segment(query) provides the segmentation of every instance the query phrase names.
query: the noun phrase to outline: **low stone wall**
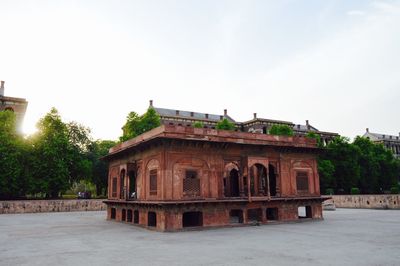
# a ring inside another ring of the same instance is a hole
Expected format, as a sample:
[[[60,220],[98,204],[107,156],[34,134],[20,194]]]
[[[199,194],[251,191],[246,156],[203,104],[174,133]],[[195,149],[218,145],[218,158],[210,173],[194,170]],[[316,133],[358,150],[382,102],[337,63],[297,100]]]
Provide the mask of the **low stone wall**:
[[[83,211],[95,211],[106,210],[106,206],[103,202],[103,199],[93,199],[85,200],[83,199],[75,200],[26,200],[4,201],[0,201],[0,214],[28,213],[51,212],[60,212]]]
[[[400,195],[396,194],[397,195],[333,195],[331,200],[337,208],[354,208],[377,209],[400,209]]]

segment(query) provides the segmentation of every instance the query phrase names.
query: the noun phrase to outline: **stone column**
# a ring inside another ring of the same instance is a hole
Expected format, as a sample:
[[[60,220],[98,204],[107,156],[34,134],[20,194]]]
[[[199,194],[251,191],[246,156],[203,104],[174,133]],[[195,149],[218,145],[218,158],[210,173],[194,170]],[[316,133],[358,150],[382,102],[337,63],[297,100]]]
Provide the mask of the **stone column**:
[[[244,178],[243,173],[239,173],[239,193],[240,197],[244,197],[245,195],[244,187],[244,183],[243,178]]]
[[[266,188],[267,186],[267,195],[270,199],[271,195],[270,194],[270,190],[269,175],[269,167],[265,170],[267,171],[267,175],[266,179],[267,183]]]

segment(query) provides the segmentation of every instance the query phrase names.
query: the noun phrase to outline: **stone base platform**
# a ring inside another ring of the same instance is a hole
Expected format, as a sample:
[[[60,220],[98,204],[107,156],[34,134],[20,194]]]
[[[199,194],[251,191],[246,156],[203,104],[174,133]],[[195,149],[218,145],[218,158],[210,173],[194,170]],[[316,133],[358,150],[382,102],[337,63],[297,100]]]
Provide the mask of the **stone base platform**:
[[[143,201],[107,200],[103,202],[107,205],[107,219],[128,223],[154,230],[161,231],[175,231],[198,228],[207,228],[227,226],[235,226],[261,224],[266,224],[272,222],[280,222],[297,221],[304,218],[311,219],[322,219],[322,201],[326,199],[321,197],[270,198],[261,197],[259,198],[252,198],[250,202],[248,198],[241,198],[217,200],[210,199],[206,200],[174,201]]]

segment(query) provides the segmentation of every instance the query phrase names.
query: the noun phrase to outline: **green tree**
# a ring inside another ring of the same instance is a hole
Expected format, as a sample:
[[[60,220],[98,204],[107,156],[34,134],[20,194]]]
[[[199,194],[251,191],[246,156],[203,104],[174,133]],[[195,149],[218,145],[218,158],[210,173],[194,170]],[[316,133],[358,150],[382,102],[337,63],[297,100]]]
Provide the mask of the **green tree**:
[[[73,183],[85,178],[91,173],[91,162],[87,157],[88,150],[90,143],[90,130],[75,122],[72,122],[67,124],[63,122],[57,110],[53,107],[37,124],[38,131],[28,140],[32,146],[32,158],[30,168],[32,175],[32,194],[43,193],[48,198],[55,198],[72,186]]]
[[[333,166],[334,170],[333,175],[335,179],[333,181],[329,179],[329,175],[325,176],[322,174],[321,184],[336,185],[334,188],[336,193],[349,193],[352,187],[357,187],[358,182],[360,178],[360,166],[358,162],[361,153],[360,149],[356,146],[349,143],[349,139],[344,137],[337,137],[327,145],[327,149],[325,153],[321,156],[320,161],[325,160],[329,160]],[[327,187],[321,187],[321,190],[324,191]],[[326,164],[321,166],[326,168]],[[327,177],[327,180],[323,179]]]
[[[270,129],[269,130],[269,134],[274,135],[291,136],[293,136],[294,135],[293,130],[292,128],[286,125],[272,125]]]
[[[24,142],[22,137],[16,132],[16,118],[14,113],[10,111],[0,111],[0,190],[0,199],[10,199],[24,197],[29,188],[29,176],[26,168],[29,155],[29,147]]]
[[[88,158],[89,149],[92,142],[90,134],[90,129],[74,121],[73,121],[66,124],[67,128],[69,147],[68,153],[69,161],[68,159],[69,165],[68,164],[69,172],[69,184],[72,185],[73,183],[86,178],[91,175],[92,163]]]
[[[216,129],[221,130],[234,130],[235,128],[235,127],[234,123],[228,121],[228,119],[224,118],[224,119],[218,122],[216,126]]]
[[[69,188],[69,170],[68,168],[70,164],[69,152],[70,148],[68,136],[68,129],[66,124],[62,122],[61,118],[56,109],[52,108],[50,112],[37,123],[38,132],[31,137],[31,142],[33,146],[33,162],[32,162],[33,188],[32,193],[44,193],[47,198],[51,197],[54,198],[58,197],[60,192],[62,192]]]
[[[330,160],[318,159],[318,169],[320,180],[320,182],[321,192],[324,193],[328,190],[326,189],[331,189],[336,188],[336,182],[334,174],[335,170],[335,166],[333,164]]]
[[[359,160],[360,170],[360,178],[358,186],[361,190],[362,193],[382,193],[383,190],[390,190],[391,186],[396,185],[399,171],[398,167],[398,163],[391,151],[385,149],[382,144],[376,144],[370,141],[369,139],[357,136],[353,143],[353,144],[359,148],[361,152]]]
[[[149,108],[146,113],[141,116],[134,112],[130,112],[127,117],[127,121],[122,128],[123,130],[123,134],[120,138],[120,141],[125,141],[135,137],[161,125],[161,120],[154,108]]]
[[[109,140],[98,140],[91,143],[89,150],[89,158],[92,164],[92,172],[90,176],[90,180],[96,187],[96,193],[99,197],[99,195],[105,195],[107,191],[108,175],[108,163],[100,159],[104,156],[108,154],[109,149],[117,144],[117,142]]]

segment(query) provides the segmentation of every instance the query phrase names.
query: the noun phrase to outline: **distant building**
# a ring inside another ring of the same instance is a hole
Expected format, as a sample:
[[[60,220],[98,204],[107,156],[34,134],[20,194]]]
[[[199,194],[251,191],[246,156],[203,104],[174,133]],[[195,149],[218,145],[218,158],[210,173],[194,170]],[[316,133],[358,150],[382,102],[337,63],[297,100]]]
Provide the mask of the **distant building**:
[[[373,142],[383,144],[387,149],[391,150],[396,157],[400,158],[400,132],[398,136],[384,134],[374,133],[370,132],[368,128],[366,128],[366,132],[364,133],[363,137],[368,138]]]
[[[22,133],[22,125],[26,110],[28,103],[25,99],[21,98],[9,97],[4,95],[5,89],[4,84],[6,83],[3,81],[1,81],[0,86],[0,111],[8,110],[13,112],[16,114],[17,130],[18,132]]]
[[[286,125],[293,128],[294,134],[298,136],[304,136],[309,132],[313,132],[319,135],[323,144],[326,144],[339,135],[336,133],[320,131],[311,125],[307,119],[305,125],[295,124],[291,122],[271,119],[258,118],[256,113],[253,114],[253,119],[243,122],[238,122],[228,115],[227,109],[225,109],[223,115],[203,113],[196,112],[154,107],[152,99],[150,102],[150,107],[154,108],[161,118],[162,125],[192,126],[196,122],[202,122],[205,128],[215,129],[217,123],[225,118],[236,125],[237,131],[267,134],[269,129],[274,125]]]

